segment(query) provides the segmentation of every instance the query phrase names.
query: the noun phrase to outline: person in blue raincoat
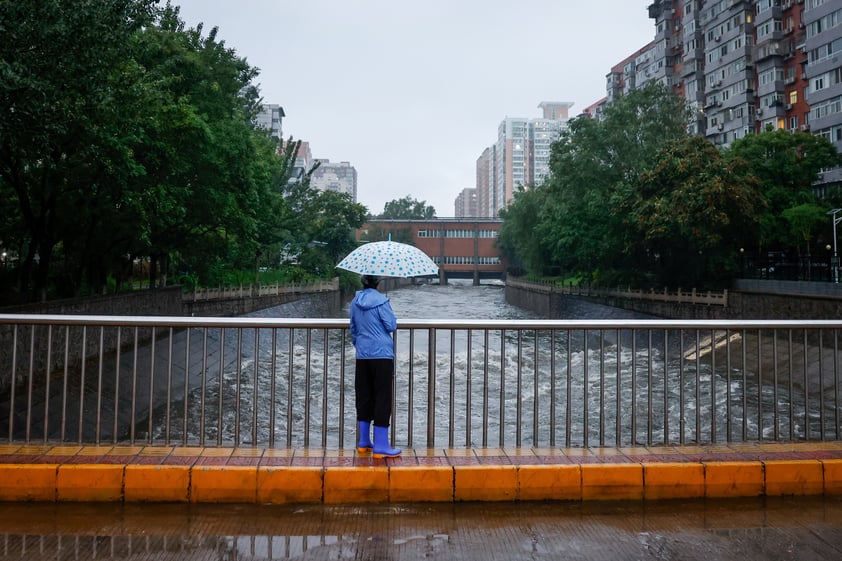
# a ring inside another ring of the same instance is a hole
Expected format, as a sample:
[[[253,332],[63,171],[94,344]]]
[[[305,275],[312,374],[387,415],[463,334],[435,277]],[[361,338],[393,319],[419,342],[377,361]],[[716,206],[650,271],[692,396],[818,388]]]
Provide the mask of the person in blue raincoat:
[[[390,446],[389,430],[392,402],[394,363],[394,344],[391,334],[396,330],[397,320],[387,297],[377,290],[380,278],[365,274],[362,278],[363,288],[357,292],[350,306],[350,334],[356,353],[355,394],[359,436],[357,450],[361,453],[371,452],[375,458],[395,457],[401,455],[401,450]],[[372,426],[374,438],[372,442],[371,433]]]

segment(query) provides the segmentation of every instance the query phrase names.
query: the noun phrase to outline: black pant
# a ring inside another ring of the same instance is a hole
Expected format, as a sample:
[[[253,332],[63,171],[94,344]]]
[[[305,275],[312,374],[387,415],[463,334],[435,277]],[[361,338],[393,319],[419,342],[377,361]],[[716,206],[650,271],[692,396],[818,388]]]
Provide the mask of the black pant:
[[[389,427],[392,406],[393,364],[393,359],[356,359],[355,385],[357,420],[371,422],[377,426]]]

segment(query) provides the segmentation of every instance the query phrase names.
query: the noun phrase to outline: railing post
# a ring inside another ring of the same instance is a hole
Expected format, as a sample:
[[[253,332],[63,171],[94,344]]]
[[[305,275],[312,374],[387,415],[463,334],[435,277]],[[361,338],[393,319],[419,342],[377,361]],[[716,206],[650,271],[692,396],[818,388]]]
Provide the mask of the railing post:
[[[428,413],[427,424],[427,448],[435,448],[435,431],[436,427],[435,420],[436,394],[436,328],[430,328],[428,334],[428,382],[427,409]]]

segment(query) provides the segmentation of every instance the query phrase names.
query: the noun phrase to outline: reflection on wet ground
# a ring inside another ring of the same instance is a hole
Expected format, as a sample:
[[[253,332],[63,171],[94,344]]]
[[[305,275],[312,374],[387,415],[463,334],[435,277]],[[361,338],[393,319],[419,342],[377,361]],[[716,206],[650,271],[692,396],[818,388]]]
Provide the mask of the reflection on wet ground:
[[[217,560],[333,559],[400,560],[441,559],[462,560],[591,559],[772,560],[776,559],[825,560],[842,558],[842,497],[762,498],[747,500],[575,503],[494,503],[259,506],[251,505],[194,505],[0,503],[0,559],[44,560],[49,559],[180,560],[212,559]]]

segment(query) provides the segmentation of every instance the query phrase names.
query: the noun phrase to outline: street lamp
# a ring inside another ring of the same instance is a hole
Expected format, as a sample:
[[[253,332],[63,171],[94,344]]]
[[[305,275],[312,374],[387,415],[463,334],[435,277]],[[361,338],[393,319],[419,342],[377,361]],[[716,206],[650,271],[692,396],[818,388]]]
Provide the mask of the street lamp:
[[[840,212],[842,212],[842,208],[834,208],[826,213],[831,216],[833,229],[833,256],[831,265],[833,269],[833,276],[835,284],[839,282],[838,267],[837,240],[836,227],[839,222],[842,221],[842,217],[837,218],[836,215]]]

